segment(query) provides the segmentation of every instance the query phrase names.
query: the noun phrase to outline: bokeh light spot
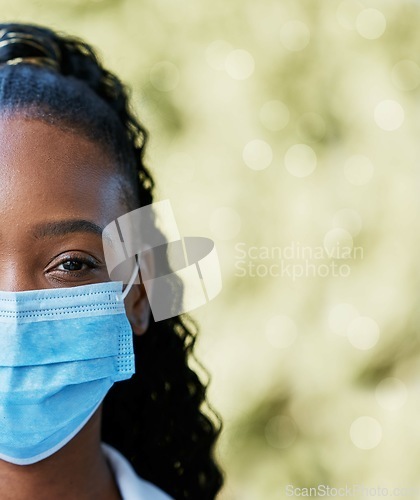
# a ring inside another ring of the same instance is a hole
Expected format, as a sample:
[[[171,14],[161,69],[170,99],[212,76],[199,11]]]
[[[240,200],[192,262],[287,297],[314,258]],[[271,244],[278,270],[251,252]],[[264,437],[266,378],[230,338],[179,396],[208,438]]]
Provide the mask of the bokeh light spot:
[[[386,19],[383,13],[376,9],[370,8],[366,8],[361,11],[358,15],[356,21],[356,28],[359,34],[363,37],[371,40],[376,39],[383,35],[385,31],[386,27]]]
[[[282,25],[280,29],[280,40],[284,47],[290,51],[300,51],[304,49],[308,44],[310,40],[310,31],[306,24],[301,21],[297,20],[292,20]]]
[[[227,72],[230,77],[236,80],[244,80],[248,78],[253,74],[255,67],[255,62],[253,57],[248,51],[241,49],[235,49],[228,54],[225,61],[225,68]]]
[[[345,162],[344,169],[344,174],[346,178],[351,184],[358,185],[363,185],[367,183],[371,179],[373,175],[374,169],[373,165],[369,158],[363,155],[353,155]]]
[[[279,415],[271,418],[267,423],[265,427],[265,436],[268,444],[275,448],[282,449],[286,448],[292,445],[296,438],[297,434],[297,426],[294,420],[290,417],[286,415]]]
[[[284,160],[285,165],[290,174],[297,177],[305,177],[311,174],[315,170],[317,163],[317,158],[315,152],[311,147],[305,144],[295,144],[288,149],[285,155]]]
[[[295,340],[297,336],[297,328],[295,322],[289,317],[285,315],[278,315],[273,317],[267,322],[265,331],[267,340],[273,347],[280,348],[285,348],[291,345]]]
[[[378,324],[371,317],[361,316],[360,317],[353,319],[350,323],[347,330],[347,335],[351,344],[358,349],[363,350],[367,350],[373,348],[378,342],[380,335],[380,330]]]
[[[271,146],[265,141],[260,139],[256,139],[248,142],[245,146],[243,150],[243,159],[246,165],[253,170],[262,170],[268,167],[272,162],[273,158],[273,154]]]
[[[393,66],[391,73],[391,78],[393,83],[398,89],[408,91],[413,90],[419,86],[420,82],[420,66],[416,62],[409,60],[401,60]]]
[[[374,112],[374,118],[377,125],[382,129],[386,131],[391,131],[396,130],[401,127],[405,116],[404,111],[400,103],[394,100],[383,100],[376,105]]]
[[[354,445],[358,448],[365,450],[373,449],[379,444],[382,438],[382,428],[379,422],[371,416],[361,416],[353,421],[350,428],[350,437]]]

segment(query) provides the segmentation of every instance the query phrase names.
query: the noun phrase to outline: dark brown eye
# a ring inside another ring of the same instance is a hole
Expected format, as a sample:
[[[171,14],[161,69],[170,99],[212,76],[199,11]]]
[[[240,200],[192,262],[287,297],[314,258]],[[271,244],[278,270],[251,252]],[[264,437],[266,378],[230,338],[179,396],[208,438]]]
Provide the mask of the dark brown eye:
[[[59,271],[72,272],[81,272],[86,271],[90,269],[96,268],[97,266],[96,262],[93,261],[86,258],[76,257],[67,257],[62,260],[56,267],[55,269]]]
[[[64,282],[68,282],[80,280],[85,280],[94,276],[96,271],[102,266],[99,261],[90,255],[74,253],[67,253],[57,257],[55,262],[52,263],[50,268],[48,271],[53,279]]]
[[[78,259],[72,259],[61,263],[58,267],[62,266],[63,270],[70,271],[77,271],[82,270],[83,266],[86,265],[84,262]]]

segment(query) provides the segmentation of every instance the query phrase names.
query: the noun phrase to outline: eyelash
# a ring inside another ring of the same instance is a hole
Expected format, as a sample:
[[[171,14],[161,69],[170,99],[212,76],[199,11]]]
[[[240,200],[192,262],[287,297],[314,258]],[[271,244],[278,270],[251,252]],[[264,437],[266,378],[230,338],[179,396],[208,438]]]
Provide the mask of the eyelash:
[[[79,276],[90,271],[90,270],[95,269],[99,267],[93,258],[89,259],[90,258],[73,255],[68,255],[60,261],[55,267],[56,270],[67,275],[74,276]],[[84,264],[88,267],[84,269],[75,270],[58,269],[56,268],[60,266],[69,262],[80,264]]]

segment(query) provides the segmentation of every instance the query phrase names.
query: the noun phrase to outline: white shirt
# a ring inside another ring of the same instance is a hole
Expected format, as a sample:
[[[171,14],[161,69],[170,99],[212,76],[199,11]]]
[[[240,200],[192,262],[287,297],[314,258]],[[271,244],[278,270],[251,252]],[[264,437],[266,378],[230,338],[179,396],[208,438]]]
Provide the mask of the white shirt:
[[[107,444],[102,443],[102,449],[114,473],[115,478],[123,500],[172,500],[174,499],[164,492],[154,484],[138,476],[129,462],[119,451]]]

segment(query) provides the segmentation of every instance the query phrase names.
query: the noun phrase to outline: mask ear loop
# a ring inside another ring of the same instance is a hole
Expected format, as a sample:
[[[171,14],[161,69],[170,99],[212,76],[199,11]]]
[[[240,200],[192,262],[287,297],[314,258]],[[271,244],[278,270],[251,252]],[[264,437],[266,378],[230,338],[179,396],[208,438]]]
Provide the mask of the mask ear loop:
[[[123,301],[128,294],[138,274],[139,268],[140,270],[137,258],[137,253],[135,256],[136,264],[132,274],[128,283],[125,289],[122,293],[121,298]]]

